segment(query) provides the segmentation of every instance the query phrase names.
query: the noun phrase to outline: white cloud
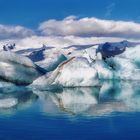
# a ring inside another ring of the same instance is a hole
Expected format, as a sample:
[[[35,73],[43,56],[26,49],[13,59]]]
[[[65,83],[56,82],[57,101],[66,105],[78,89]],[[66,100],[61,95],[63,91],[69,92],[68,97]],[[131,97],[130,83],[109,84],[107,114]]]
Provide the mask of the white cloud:
[[[32,30],[21,26],[9,26],[0,24],[0,39],[11,38],[21,38],[33,35],[34,33]]]
[[[140,24],[130,21],[120,21],[108,20],[104,20],[92,17],[90,18],[86,17],[86,18],[77,19],[75,16],[71,16],[61,20],[56,20],[54,19],[46,21],[40,24],[39,29],[39,30],[41,33],[41,34],[49,36],[49,35],[64,36],[70,36],[68,35],[88,37],[90,36],[99,37],[115,37],[134,38],[140,38]]]
[[[16,43],[17,48],[21,49],[28,48],[37,48],[42,46],[42,44],[45,44],[49,46],[53,46],[57,48],[61,48],[66,47],[72,45],[78,45],[95,44],[107,42],[115,42],[124,40],[140,42],[140,24],[132,22],[119,21],[107,20],[103,20],[92,17],[93,18],[84,18],[78,19],[74,16],[69,16],[64,19],[59,21],[57,20],[49,20],[40,24],[38,32],[32,30],[21,26],[11,26],[1,25],[0,23],[0,44],[1,48],[4,44],[11,43]]]

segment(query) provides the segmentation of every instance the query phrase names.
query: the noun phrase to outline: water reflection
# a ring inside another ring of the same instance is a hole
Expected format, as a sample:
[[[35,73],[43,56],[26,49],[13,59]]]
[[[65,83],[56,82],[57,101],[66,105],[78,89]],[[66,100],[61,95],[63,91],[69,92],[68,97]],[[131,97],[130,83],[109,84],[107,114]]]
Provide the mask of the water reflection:
[[[54,94],[50,94],[50,96],[52,100],[60,109],[61,110],[68,113],[73,114],[77,114],[85,112],[89,107],[93,105],[98,104],[98,98],[99,92],[99,88],[75,88],[73,89],[64,89],[62,93],[57,94],[57,93]]]
[[[131,112],[140,111],[140,87],[138,82],[136,81],[106,81],[101,84],[101,87],[85,88],[66,88],[60,93],[54,92],[56,93],[46,92],[41,92],[41,91],[37,93],[41,100],[42,106],[42,110],[47,113],[52,114],[57,114],[60,112],[64,112],[73,115],[83,115],[96,116],[109,115],[113,113],[120,112]]]
[[[7,82],[1,81],[0,82],[0,114],[11,115],[17,112],[18,110],[25,109],[31,106],[33,102],[37,100],[38,98],[38,96],[37,95],[33,93],[33,91],[28,89],[24,87],[20,87]]]
[[[40,91],[28,89],[24,87],[17,87],[8,83],[8,86],[6,83],[2,84],[0,84],[0,113],[3,114],[3,113],[10,114],[14,113],[19,110],[32,106],[34,106],[34,102],[38,101],[37,102],[39,108],[38,112],[43,112],[44,114],[57,115],[63,114],[63,113],[71,115],[97,116],[111,115],[112,113],[121,112],[135,112],[140,111],[140,89],[139,82],[137,81],[105,81],[103,82],[102,82],[100,87],[84,88],[65,88],[62,90],[57,91],[57,90],[51,92],[45,91]]]

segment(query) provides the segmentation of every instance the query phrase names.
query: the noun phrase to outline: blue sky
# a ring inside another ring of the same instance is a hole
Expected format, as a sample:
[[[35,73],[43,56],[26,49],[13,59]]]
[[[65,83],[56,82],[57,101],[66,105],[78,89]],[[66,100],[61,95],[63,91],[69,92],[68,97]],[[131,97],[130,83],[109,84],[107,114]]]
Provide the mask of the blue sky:
[[[62,19],[70,15],[74,15],[80,17],[80,18],[85,17],[95,17],[103,19],[126,20],[125,21],[131,20],[132,21],[140,22],[140,13],[139,11],[140,1],[138,0],[90,0],[0,0],[0,22],[1,24],[12,25],[20,25],[25,26],[29,28],[34,28],[38,27],[39,23],[49,19]]]
[[[85,38],[91,40],[94,38],[101,39],[101,37],[106,38],[118,38],[123,40],[130,39],[140,40],[140,11],[139,13],[140,0],[0,0],[0,40],[5,39],[9,39],[14,38],[18,39],[36,36],[41,37],[51,37],[47,40],[56,38],[56,45],[60,41],[60,37],[62,43],[67,42],[73,42],[77,36],[78,42],[82,42],[81,39],[87,44],[93,41],[85,42]],[[50,41],[53,42],[54,40]]]

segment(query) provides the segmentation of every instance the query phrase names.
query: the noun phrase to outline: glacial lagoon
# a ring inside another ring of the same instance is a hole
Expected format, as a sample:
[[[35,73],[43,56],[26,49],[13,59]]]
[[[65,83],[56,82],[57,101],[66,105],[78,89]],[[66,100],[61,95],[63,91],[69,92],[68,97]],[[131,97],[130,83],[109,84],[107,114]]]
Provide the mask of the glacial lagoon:
[[[10,86],[1,86],[0,91],[0,139],[7,140],[46,140],[71,140],[110,139],[140,139],[139,133],[140,131],[139,127],[140,123],[140,87],[138,81],[106,81],[101,83],[99,87],[75,88],[63,88],[62,90],[44,91],[22,87]]]

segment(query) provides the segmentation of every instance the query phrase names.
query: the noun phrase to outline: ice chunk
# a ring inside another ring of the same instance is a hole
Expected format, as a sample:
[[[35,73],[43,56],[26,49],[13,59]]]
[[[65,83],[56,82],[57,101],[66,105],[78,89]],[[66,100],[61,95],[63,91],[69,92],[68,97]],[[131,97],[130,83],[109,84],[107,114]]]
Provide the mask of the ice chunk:
[[[11,52],[7,52],[1,51],[0,54],[0,78],[1,78],[8,81],[18,84],[28,84],[32,83],[33,79],[34,80],[41,75],[36,68],[36,67],[30,59],[26,57],[22,56],[16,54]]]
[[[91,67],[87,59],[85,58],[74,58],[72,59],[68,62],[65,63],[60,66],[59,74],[56,78],[54,83],[57,84],[63,85],[64,87],[68,87],[85,86],[94,86],[98,84],[98,75],[96,69]]]
[[[106,79],[106,80],[110,79],[114,80],[113,79],[132,80],[140,80],[140,69],[138,65],[133,60],[120,57],[121,56],[117,56],[112,58],[108,58],[104,61],[105,60],[96,60],[95,63],[92,63],[92,67],[96,69],[99,77],[99,79]]]
[[[126,47],[126,51],[120,55],[119,56],[119,57],[129,59],[133,61],[134,61],[134,63],[138,64],[139,68],[140,66],[140,45],[136,45],[138,46],[127,48]]]
[[[113,56],[118,55],[124,52],[127,46],[127,44],[123,42],[113,43],[105,42],[107,43],[101,44],[100,44],[97,50],[97,52],[100,52],[101,53],[103,58],[109,57]]]
[[[97,70],[98,75],[99,79],[107,79],[105,80],[110,79],[114,79],[114,76],[112,68],[108,65],[102,60],[97,60],[92,66],[93,68]]]
[[[57,88],[61,88],[62,87],[58,84],[54,84],[54,82],[56,78],[59,74],[59,70],[58,67],[55,71],[47,73],[46,75],[41,76],[35,80],[33,82],[31,85],[29,85],[30,88],[42,90],[52,90],[52,88],[57,89]]]
[[[102,59],[102,57],[100,53],[99,52],[98,54],[96,49],[98,48],[98,45],[94,46],[93,46],[90,48],[79,51],[80,50],[72,51],[69,55],[68,53],[68,57],[83,57],[88,59],[89,63],[91,63],[98,59]]]
[[[27,66],[28,67],[34,67],[35,69],[35,66],[33,62],[29,59],[26,57],[16,54],[12,52],[10,52],[0,51],[0,61],[2,62],[13,63],[11,62],[15,63]]]
[[[113,58],[107,59],[107,62],[110,67],[112,67],[112,70],[114,77],[113,79],[117,79],[130,80],[140,80],[140,70],[138,66],[137,66],[135,62],[129,59],[122,58],[118,57]]]
[[[56,69],[59,64],[68,59],[66,57],[61,51],[59,51],[55,49],[50,49],[52,50],[45,50],[42,52],[41,50],[37,52],[30,55],[30,58],[34,61],[36,62],[35,63],[39,66],[43,68],[47,71],[52,71]],[[36,59],[37,61],[35,61]]]
[[[36,50],[29,54],[28,56],[33,62],[37,62],[45,59],[44,56],[44,54],[43,54],[45,50],[45,48],[41,48],[41,49]]]
[[[86,86],[93,86],[98,85],[98,75],[96,69],[90,66],[90,64],[86,58],[76,58],[74,57],[67,61],[66,61],[60,65],[59,66],[55,71],[48,73],[45,75],[35,80],[31,86],[35,86],[46,87],[53,84],[56,85],[62,85],[64,87],[69,87]]]
[[[16,85],[10,82],[5,82],[7,81],[0,80],[0,88],[5,88],[14,87]]]

